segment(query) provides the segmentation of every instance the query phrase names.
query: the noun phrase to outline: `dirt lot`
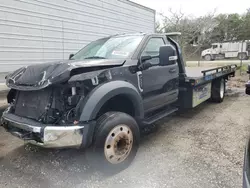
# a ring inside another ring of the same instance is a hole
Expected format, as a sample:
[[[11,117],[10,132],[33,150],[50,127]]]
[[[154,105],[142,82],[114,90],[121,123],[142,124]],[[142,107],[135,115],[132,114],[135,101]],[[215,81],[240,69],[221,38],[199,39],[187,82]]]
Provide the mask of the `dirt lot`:
[[[250,120],[250,96],[246,96],[242,87],[247,78],[245,76],[244,80],[236,78],[229,85],[228,95],[222,104],[214,104],[208,102],[189,112],[182,115],[164,119],[157,123],[156,128],[153,132],[143,137],[139,151],[135,160],[129,168],[118,174],[108,177],[101,173],[92,169],[86,161],[84,155],[84,151],[70,150],[55,150],[43,149],[28,145],[24,146],[21,141],[4,132],[4,130],[0,128],[0,187],[6,187],[10,188],[17,187],[54,187],[82,187],[102,187],[161,188],[165,187],[182,188],[218,187],[233,188],[241,187],[242,181],[242,171],[244,147],[249,132]]]

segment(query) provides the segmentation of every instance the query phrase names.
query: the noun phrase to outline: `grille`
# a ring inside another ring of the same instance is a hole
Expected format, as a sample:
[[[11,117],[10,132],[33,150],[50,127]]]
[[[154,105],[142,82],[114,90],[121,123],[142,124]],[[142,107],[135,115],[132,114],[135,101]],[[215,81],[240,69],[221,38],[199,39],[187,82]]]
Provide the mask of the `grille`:
[[[32,91],[19,91],[17,96],[15,108],[15,114],[22,117],[25,117],[33,119],[38,120],[42,117],[41,116],[45,114],[47,106],[48,106],[52,92],[51,89],[42,89],[44,90]]]

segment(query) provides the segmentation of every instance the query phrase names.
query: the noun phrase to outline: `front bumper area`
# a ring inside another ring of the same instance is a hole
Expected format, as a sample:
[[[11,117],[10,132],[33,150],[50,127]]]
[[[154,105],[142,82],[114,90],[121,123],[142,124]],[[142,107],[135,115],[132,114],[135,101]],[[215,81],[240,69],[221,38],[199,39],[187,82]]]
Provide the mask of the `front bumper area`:
[[[8,112],[7,109],[3,114],[1,124],[5,129],[13,135],[23,140],[27,143],[29,143],[43,147],[48,148],[73,148],[71,147],[77,148],[84,147],[88,141],[87,137],[90,133],[89,124],[81,124],[75,125],[71,124],[63,126],[52,125],[46,124],[46,125],[30,119],[21,117]]]

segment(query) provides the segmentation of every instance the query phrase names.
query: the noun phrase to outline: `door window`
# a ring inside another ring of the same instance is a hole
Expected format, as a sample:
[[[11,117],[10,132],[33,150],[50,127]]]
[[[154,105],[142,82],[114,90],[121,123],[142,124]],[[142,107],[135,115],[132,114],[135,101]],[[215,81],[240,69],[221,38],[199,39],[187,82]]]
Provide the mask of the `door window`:
[[[212,45],[213,50],[214,49],[218,47],[218,45]]]
[[[144,50],[143,51],[141,56],[157,56],[159,55],[159,51],[160,47],[165,45],[165,43],[163,39],[164,38],[151,38],[148,42]],[[154,58],[150,60],[149,61],[153,64],[159,64],[159,58]]]

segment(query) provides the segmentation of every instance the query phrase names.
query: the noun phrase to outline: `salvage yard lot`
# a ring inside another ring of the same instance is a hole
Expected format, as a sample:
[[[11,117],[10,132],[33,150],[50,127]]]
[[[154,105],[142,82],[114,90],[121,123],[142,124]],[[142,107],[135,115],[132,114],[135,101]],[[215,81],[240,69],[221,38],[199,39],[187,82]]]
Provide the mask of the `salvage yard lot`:
[[[37,187],[101,187],[158,188],[167,187],[182,188],[219,187],[234,188],[241,187],[242,181],[242,171],[244,147],[249,133],[250,117],[250,97],[244,94],[244,81],[239,84],[234,82],[239,78],[235,78],[233,82],[229,83],[229,87],[234,87],[229,90],[224,102],[220,104],[216,104],[208,102],[201,105],[197,108],[184,114],[166,118],[158,122],[155,129],[151,132],[143,136],[138,153],[133,163],[125,170],[117,174],[111,176],[107,176],[91,168],[85,159],[84,152],[72,149],[58,150],[44,149],[28,145],[24,146],[21,141],[6,133],[0,127],[0,187]]]

